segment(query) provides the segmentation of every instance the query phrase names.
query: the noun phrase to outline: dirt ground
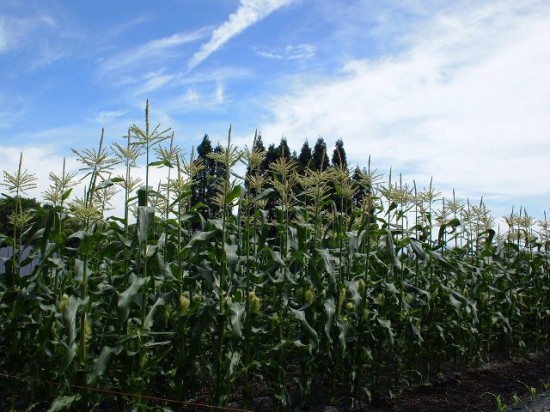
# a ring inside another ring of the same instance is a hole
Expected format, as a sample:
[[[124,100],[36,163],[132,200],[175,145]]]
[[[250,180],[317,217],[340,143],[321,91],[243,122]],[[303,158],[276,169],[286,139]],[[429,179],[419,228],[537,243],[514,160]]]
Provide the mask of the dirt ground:
[[[408,389],[396,398],[389,400],[381,400],[363,408],[362,411],[421,411],[425,412],[436,411],[452,412],[457,411],[498,411],[500,406],[505,410],[550,410],[550,351],[545,353],[533,355],[527,359],[517,359],[494,362],[484,367],[459,374],[448,380],[440,383]],[[499,404],[497,398],[501,399]]]

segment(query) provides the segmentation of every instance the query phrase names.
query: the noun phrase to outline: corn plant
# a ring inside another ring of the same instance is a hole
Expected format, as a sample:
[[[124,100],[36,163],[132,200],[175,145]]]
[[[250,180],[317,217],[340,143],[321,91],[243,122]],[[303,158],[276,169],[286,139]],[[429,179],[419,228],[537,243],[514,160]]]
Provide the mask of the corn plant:
[[[0,280],[0,367],[13,377],[1,379],[10,394],[1,407],[13,410],[23,399],[56,409],[91,409],[106,405],[120,409],[152,410],[159,406],[152,397],[225,406],[237,392],[250,404],[258,384],[273,397],[275,410],[285,410],[299,404],[311,406],[314,394],[324,387],[329,397],[351,399],[353,408],[378,393],[394,393],[404,386],[431,380],[447,368],[461,369],[486,361],[494,350],[516,355],[547,347],[550,339],[550,245],[547,220],[535,221],[523,208],[507,217],[509,229],[501,234],[483,200],[477,203],[440,195],[430,182],[425,190],[389,174],[386,183],[372,167],[351,173],[342,163],[322,170],[299,167],[288,152],[265,167],[266,153],[256,148],[257,133],[251,149],[241,150],[232,144],[230,128],[226,146],[210,154],[217,171],[209,206],[194,202],[192,194],[206,166],[192,151],[186,157],[169,129],[149,128],[149,104],[145,106],[145,127],[131,126],[123,144],[106,145],[103,131],[96,149],[73,150],[82,167],[78,174],[63,167],[60,175],[50,174],[51,186],[43,195],[51,206],[44,227],[31,228],[35,210],[24,210],[20,201],[10,220],[12,235],[0,234],[1,243],[13,247]],[[4,173],[4,188],[17,200],[35,186],[34,177],[23,170],[22,159],[16,173]],[[123,216],[110,216],[110,200],[115,190],[123,189]],[[151,167],[164,168],[167,177],[152,189]],[[84,192],[78,196],[72,189],[77,179],[86,182]],[[38,262],[28,275],[22,275],[21,268],[35,258]],[[134,173],[139,164],[145,168],[144,186]],[[240,161],[247,167],[245,177],[236,172]],[[124,167],[121,175],[113,176],[116,165]],[[38,378],[21,385],[15,379]],[[29,258],[21,252],[27,247]]]

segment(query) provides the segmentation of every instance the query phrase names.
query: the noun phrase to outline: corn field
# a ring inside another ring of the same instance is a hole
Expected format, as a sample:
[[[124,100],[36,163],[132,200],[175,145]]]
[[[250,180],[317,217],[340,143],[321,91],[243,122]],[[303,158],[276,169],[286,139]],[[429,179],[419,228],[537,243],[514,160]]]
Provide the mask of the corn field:
[[[34,212],[18,207],[10,218],[11,235],[0,233],[0,246],[13,248],[0,279],[0,386],[6,396],[0,400],[2,410],[15,410],[22,401],[28,409],[46,405],[52,410],[90,410],[106,404],[136,410],[154,410],[162,404],[150,400],[151,396],[188,402],[206,399],[210,405],[226,406],[238,392],[241,399],[252,399],[259,384],[273,397],[275,410],[285,410],[298,401],[308,404],[320,387],[331,397],[347,397],[352,408],[378,394],[395,393],[404,386],[431,381],[447,368],[455,370],[486,362],[491,353],[524,354],[550,347],[550,235],[548,221],[536,221],[521,211],[507,216],[508,230],[498,234],[484,202],[473,204],[455,198],[445,199],[431,187],[423,190],[365,167],[355,182],[346,166],[298,172],[295,161],[283,157],[270,165],[269,174],[259,170],[264,153],[232,146],[230,131],[225,149],[211,156],[226,172],[215,180],[216,218],[203,217],[204,205],[191,203],[191,190],[202,165],[191,155],[186,157],[174,146],[171,132],[149,127],[148,108],[144,128],[133,125],[124,144],[105,147],[102,136],[98,148],[73,151],[83,166],[79,173],[50,173],[51,185],[44,197],[51,205],[45,226],[37,228],[30,223]],[[23,161],[16,172],[4,172],[3,188],[16,200],[35,187],[35,177],[25,171]],[[124,216],[108,216],[109,201],[117,189],[125,194]],[[168,178],[153,189],[148,179],[151,167],[169,169]],[[86,182],[86,191],[78,198],[71,189],[81,176]],[[144,164],[146,180],[142,183],[133,174],[137,165]],[[21,269],[34,259],[37,263],[29,274],[22,275]],[[124,175],[112,177],[114,166],[125,167]],[[269,201],[275,202],[274,215],[265,209]]]

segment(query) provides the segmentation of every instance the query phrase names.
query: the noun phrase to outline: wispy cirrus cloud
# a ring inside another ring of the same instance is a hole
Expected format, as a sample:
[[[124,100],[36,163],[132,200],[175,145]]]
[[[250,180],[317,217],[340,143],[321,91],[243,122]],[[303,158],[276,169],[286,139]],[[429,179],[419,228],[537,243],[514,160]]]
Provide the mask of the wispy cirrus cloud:
[[[129,110],[118,109],[120,110],[105,111],[101,111],[94,114],[95,115],[88,120],[101,125],[104,125],[127,114]]]
[[[0,53],[1,53],[8,49],[8,34],[3,22],[1,18],[0,21]]]
[[[270,59],[281,60],[296,60],[307,59],[315,56],[316,52],[316,47],[310,44],[303,43],[296,45],[290,45],[286,46],[283,50],[258,50],[257,53],[259,56]]]
[[[116,36],[129,30],[135,27],[151,21],[151,18],[147,15],[144,14],[125,22],[120,24],[121,25],[116,26],[109,30],[109,34],[112,36]]]
[[[189,43],[199,40],[207,34],[208,30],[204,28],[188,33],[179,33],[166,37],[149,41],[143,45],[134,48],[111,57],[102,62],[101,70],[105,73],[118,72],[133,68],[137,63],[154,64],[158,65],[161,59],[179,56],[177,48]]]
[[[193,69],[232,38],[240,33],[252,25],[263,19],[273,12],[288,4],[296,0],[241,0],[238,9],[230,15],[227,21],[213,31],[210,40],[206,43],[193,55],[188,64],[189,71]]]
[[[30,47],[36,45],[35,40],[35,32],[44,28],[55,28],[56,24],[55,20],[51,17],[46,15],[39,15],[30,17],[20,18],[9,16],[0,16],[0,53],[5,53],[11,51],[17,50],[25,45]]]
[[[6,15],[0,15],[0,54],[11,53],[18,53],[17,58],[24,55],[30,57],[24,68],[36,69],[47,65],[66,57],[70,54],[70,42],[65,41],[70,35],[65,33],[58,20],[47,13],[43,13],[23,18]]]

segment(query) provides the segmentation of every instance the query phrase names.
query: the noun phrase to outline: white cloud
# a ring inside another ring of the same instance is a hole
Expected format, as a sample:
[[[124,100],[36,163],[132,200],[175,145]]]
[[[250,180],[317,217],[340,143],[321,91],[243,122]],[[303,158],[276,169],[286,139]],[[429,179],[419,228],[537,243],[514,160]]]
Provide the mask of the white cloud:
[[[199,101],[200,97],[197,91],[193,89],[188,89],[188,90],[185,96],[185,101],[192,104],[197,104]]]
[[[271,59],[280,60],[286,59],[289,60],[298,60],[307,59],[315,56],[316,50],[315,46],[305,43],[295,45],[289,45],[282,51],[273,50],[271,51],[261,50],[257,51],[257,54],[262,57]]]
[[[173,50],[183,45],[196,41],[206,34],[206,29],[201,29],[190,33],[177,34],[167,37],[150,41],[141,46],[112,57],[103,62],[102,69],[105,72],[110,72],[123,70],[134,67],[138,63],[154,63],[158,64],[158,60],[162,58],[177,56],[179,53]]]
[[[45,14],[30,17],[22,18],[18,18],[10,16],[0,16],[0,53],[16,50],[24,46],[28,46],[33,47],[37,46],[41,48],[41,54],[38,60],[42,60],[46,58],[46,54],[54,48],[58,48],[48,44],[48,39],[51,33],[43,30],[45,28],[49,30],[58,30],[57,20]],[[40,31],[40,36],[36,33]],[[55,54],[59,54],[58,50]]]
[[[178,78],[178,83],[187,85],[192,84],[219,82],[225,80],[229,80],[249,77],[253,73],[249,68],[239,67],[225,66],[215,70],[209,70],[197,71],[191,74],[187,74],[183,75]]]
[[[219,81],[215,87],[188,87],[185,92],[174,98],[166,100],[163,107],[169,112],[182,114],[192,112],[203,113],[206,111],[216,111],[223,107],[228,101],[223,84]],[[209,130],[211,129],[214,122],[208,124]]]
[[[256,53],[260,56],[265,58],[277,60],[281,60],[284,59],[284,55],[281,53],[280,53],[273,51],[268,51],[260,50]]]
[[[372,59],[353,60],[344,65],[337,78],[328,78],[318,82],[298,81],[291,92],[273,100],[270,105],[275,120],[262,126],[262,135],[275,140],[285,135],[293,147],[301,145],[306,137],[313,138],[321,135],[331,144],[338,138],[342,137],[350,160],[364,166],[370,153],[376,163],[382,162],[396,170],[408,169],[421,187],[433,176],[436,184],[445,191],[455,186],[461,193],[484,193],[490,198],[507,200],[550,193],[548,186],[540,187],[550,157],[550,142],[548,138],[550,99],[550,48],[550,4],[543,1],[518,2],[510,1],[496,1],[464,10],[463,4],[424,22],[405,38],[407,47],[398,54]]]
[[[218,83],[215,93],[215,99],[218,104],[219,104],[223,103],[225,99],[224,92],[224,88],[222,84],[220,83]]]
[[[227,21],[213,31],[211,38],[207,43],[203,44],[199,50],[192,57],[188,64],[189,70],[191,70],[198,65],[232,38],[278,9],[296,0],[241,0],[238,10],[231,14]]]
[[[151,72],[142,78],[142,80],[136,90],[136,94],[140,95],[152,92],[160,88],[169,82],[174,79],[174,75],[159,73],[155,72]]]
[[[36,178],[36,188],[29,191],[26,196],[42,201],[42,194],[50,186],[49,177],[50,172],[61,174],[61,169],[63,162],[63,156],[59,154],[53,145],[36,145],[38,146],[26,147],[22,146],[20,147],[8,146],[0,147],[3,158],[3,163],[2,170],[11,174],[17,173],[20,155],[23,152],[22,170],[26,170],[30,174],[34,174]],[[79,167],[76,161],[69,157],[67,160],[67,171],[76,171]],[[0,193],[7,193],[7,188],[3,186],[0,189]]]
[[[285,52],[288,59],[292,60],[301,59],[305,59],[313,57],[316,53],[316,49],[313,45],[309,44],[299,44],[295,46],[291,45],[286,47]]]
[[[6,29],[2,20],[0,20],[0,53],[1,53],[8,49],[8,34]]]
[[[128,111],[126,110],[114,110],[112,111],[101,111],[95,114],[90,120],[91,121],[98,124],[103,125],[111,123],[112,121],[121,117],[128,113]]]
[[[0,16],[0,53],[4,53],[17,48],[21,41],[32,28],[30,20],[26,19],[17,19],[5,16]]]
[[[142,15],[121,24],[109,30],[110,35],[116,36],[129,30],[137,26],[150,22],[151,18],[146,15]]]

